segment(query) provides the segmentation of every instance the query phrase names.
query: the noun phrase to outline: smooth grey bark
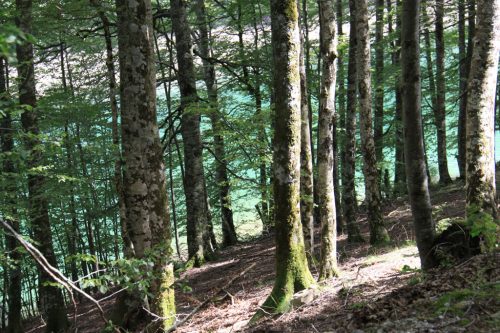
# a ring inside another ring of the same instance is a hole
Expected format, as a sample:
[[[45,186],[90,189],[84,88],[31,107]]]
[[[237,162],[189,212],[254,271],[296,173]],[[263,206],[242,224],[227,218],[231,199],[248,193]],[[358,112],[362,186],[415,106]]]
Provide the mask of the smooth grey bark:
[[[21,122],[24,134],[24,145],[29,154],[26,162],[29,169],[33,169],[43,165],[42,150],[37,148],[41,145],[39,137],[40,132],[38,122],[39,111],[37,105],[34,70],[33,44],[28,40],[16,45],[16,51],[18,63],[19,95],[19,103],[24,109],[21,116]],[[52,240],[51,224],[49,219],[48,202],[44,192],[46,181],[45,176],[38,174],[29,174],[28,179],[28,188],[29,216],[34,239],[37,243],[40,251],[52,266],[57,267]],[[69,324],[65,310],[62,292],[59,288],[46,284],[54,282],[48,273],[39,267],[39,283],[40,305],[41,312],[47,324],[46,332],[63,332],[68,328]],[[16,25],[24,33],[29,35],[32,31],[32,0],[16,0],[16,6],[17,12]]]
[[[495,135],[494,131],[495,125],[495,101],[500,45],[500,0],[477,0],[477,19],[468,85],[467,108],[466,145],[467,158],[466,163],[466,202],[467,208],[466,212],[469,223],[473,224],[472,229],[477,224],[483,223],[488,219],[498,219],[498,210],[496,200],[495,173],[495,160],[494,151]]]
[[[439,183],[446,184],[452,181],[448,170],[447,151],[446,118],[446,96],[445,59],[444,24],[444,0],[436,0],[435,5],[435,40],[436,62],[436,102],[434,111],[436,131],[437,131],[437,146],[439,177]]]
[[[276,240],[276,277],[272,292],[253,318],[254,321],[267,313],[274,313],[287,311],[290,306],[290,301],[294,293],[310,286],[314,281],[308,268],[304,244],[300,214],[300,132],[301,128],[300,57],[300,38],[298,10],[296,0],[271,0],[271,17],[274,73],[275,109],[274,162],[274,189]]]
[[[438,263],[434,256],[432,248],[435,236],[435,227],[432,215],[432,209],[428,186],[422,130],[421,101],[421,81],[419,35],[420,1],[402,1],[402,40],[401,44],[402,86],[405,158],[408,190],[414,223],[416,237],[422,268],[426,270],[436,266]]]
[[[205,256],[211,256],[210,249],[204,246],[204,234],[208,231],[207,208],[205,197],[205,180],[203,163],[201,134],[200,123],[201,119],[199,101],[197,93],[195,73],[192,50],[191,30],[187,20],[186,3],[182,0],[170,0],[173,30],[176,38],[176,45],[178,69],[178,81],[180,89],[182,114],[181,121],[181,130],[185,161],[185,172],[184,185],[186,200],[187,218],[188,254],[190,262],[196,266],[202,265],[206,259]]]
[[[355,175],[356,153],[356,131],[357,101],[356,96],[357,92],[356,55],[357,42],[356,33],[356,13],[355,0],[349,0],[350,16],[350,25],[347,80],[347,105],[345,119],[345,137],[344,142],[345,146],[344,163],[342,169],[342,182],[343,186],[342,201],[343,209],[347,232],[349,242],[362,242],[363,240],[360,233],[359,226],[357,222],[357,200],[355,190]]]
[[[359,99],[360,129],[363,159],[363,168],[365,187],[365,200],[367,204],[370,230],[370,244],[385,243],[389,241],[389,236],[384,224],[381,209],[381,201],[380,186],[375,149],[372,120],[371,72],[370,74],[371,63],[369,35],[369,17],[367,0],[356,0],[356,17],[357,47],[357,66],[358,88]]]
[[[117,308],[124,307],[121,317],[117,316],[123,327],[134,328],[142,319],[137,313],[143,313],[142,307],[146,306],[163,319],[157,322],[165,329],[171,326],[175,321],[175,308],[173,286],[173,266],[169,261],[172,251],[170,245],[171,236],[163,154],[157,122],[156,105],[156,89],[153,23],[151,2],[147,0],[134,1],[117,0],[119,60],[120,64],[120,100],[122,119],[122,154],[124,161],[124,192],[126,215],[131,227],[129,233],[133,246],[135,258],[143,259],[153,254],[153,267],[143,267],[142,269],[151,270],[152,276],[148,290],[149,295],[147,303],[137,294],[131,293],[127,299],[117,304]]]
[[[301,151],[300,156],[301,162],[300,185],[300,190],[301,202],[300,200],[302,226],[304,237],[305,250],[308,258],[309,264],[311,264],[314,256],[314,201],[313,164],[311,146],[311,136],[309,117],[309,105],[308,82],[307,73],[304,56],[304,29],[301,29],[300,36],[300,65],[301,111]],[[298,7],[300,7],[298,2]]]
[[[211,122],[214,140],[214,150],[216,162],[216,179],[219,195],[219,200],[221,208],[221,214],[223,238],[223,246],[229,246],[237,243],[237,237],[234,225],[230,191],[230,182],[227,171],[227,164],[224,138],[222,132],[223,130],[221,116],[218,104],[218,92],[215,68],[212,62],[208,61],[211,56],[209,33],[209,27],[204,0],[197,0],[196,12],[200,36],[199,45],[203,63],[204,73],[204,79],[208,94],[210,118]]]
[[[320,50],[322,57],[322,72],[320,94],[320,103],[318,125],[318,147],[317,151],[318,179],[317,188],[318,192],[319,214],[321,229],[321,251],[319,280],[327,279],[338,275],[337,267],[336,248],[337,231],[336,222],[335,194],[333,178],[334,170],[334,146],[333,137],[335,110],[335,95],[337,68],[337,47],[336,12],[333,1],[327,0],[319,0],[320,39],[321,41]]]

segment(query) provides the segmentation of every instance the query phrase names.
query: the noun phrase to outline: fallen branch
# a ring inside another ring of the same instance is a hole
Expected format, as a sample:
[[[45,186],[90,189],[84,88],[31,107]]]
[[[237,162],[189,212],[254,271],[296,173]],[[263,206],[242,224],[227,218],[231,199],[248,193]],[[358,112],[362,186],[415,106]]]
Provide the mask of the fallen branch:
[[[180,321],[176,323],[165,332],[169,333],[167,332],[173,332],[187,321],[195,314],[204,306],[209,303],[213,301],[218,294],[222,291],[226,290],[229,286],[231,286],[233,282],[245,274],[250,270],[257,264],[254,262],[238,274],[236,275],[228,281],[225,285],[218,289],[216,293],[211,297],[208,298],[193,309],[185,318]]]
[[[1,225],[22,245],[41,267],[44,270],[58,283],[62,285],[69,293],[76,312],[76,302],[73,295],[73,290],[77,292],[95,304],[99,311],[102,319],[106,325],[108,323],[103,310],[98,301],[81,289],[69,278],[65,277],[63,273],[51,265],[42,253],[37,248],[27,241],[11,227],[8,223],[1,219],[0,220]],[[119,333],[119,330],[115,328],[115,332]],[[75,322],[76,320],[76,313],[75,315]]]

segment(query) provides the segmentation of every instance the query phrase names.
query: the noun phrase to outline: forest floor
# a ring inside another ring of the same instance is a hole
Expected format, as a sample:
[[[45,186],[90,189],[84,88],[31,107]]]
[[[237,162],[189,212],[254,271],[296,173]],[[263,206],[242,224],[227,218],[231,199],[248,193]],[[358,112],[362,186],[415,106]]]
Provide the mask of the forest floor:
[[[193,316],[177,329],[177,332],[386,332],[500,332],[500,253],[476,256],[458,265],[440,268],[424,275],[419,268],[419,257],[415,245],[410,207],[407,201],[400,199],[388,202],[384,208],[385,219],[392,241],[390,246],[375,248],[366,243],[348,244],[345,235],[340,236],[338,243],[340,277],[332,279],[319,287],[320,293],[312,302],[300,305],[285,314],[266,319],[249,328],[248,322],[271,291],[274,280],[274,239],[271,235],[224,249],[218,254],[218,259],[199,268],[191,269],[181,274],[176,294],[178,319],[181,320],[203,302],[209,299]],[[463,183],[456,182],[446,187],[437,188],[432,191],[432,199],[436,221],[463,217],[465,205]],[[79,307],[79,333],[100,332],[99,316],[89,303]],[[368,228],[365,214],[360,214],[359,222],[365,239],[368,239]],[[114,301],[112,297],[102,304],[106,312],[110,310]],[[26,332],[42,332],[42,326]],[[317,277],[317,269],[313,266],[312,272]]]

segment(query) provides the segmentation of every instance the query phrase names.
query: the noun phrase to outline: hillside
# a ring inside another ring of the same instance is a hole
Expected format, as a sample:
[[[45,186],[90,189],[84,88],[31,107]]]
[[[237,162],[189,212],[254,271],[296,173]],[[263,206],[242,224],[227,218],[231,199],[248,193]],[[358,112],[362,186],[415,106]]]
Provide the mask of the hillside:
[[[340,257],[341,276],[322,285],[314,293],[316,298],[311,303],[297,305],[291,312],[265,320],[248,328],[248,322],[272,288],[274,273],[274,244],[272,235],[267,236],[220,251],[218,259],[203,266],[181,273],[176,294],[178,319],[182,320],[195,309],[199,307],[192,317],[177,329],[178,332],[329,332],[492,332],[500,328],[500,281],[500,254],[496,253],[474,257],[456,266],[442,267],[425,276],[419,269],[418,253],[414,243],[409,204],[400,198],[385,205],[384,214],[394,245],[381,248],[372,248],[366,243],[348,244],[344,235],[339,238],[338,246]],[[464,216],[464,196],[463,185],[457,182],[445,188],[434,189],[432,197],[437,221]],[[93,305],[85,303],[79,304],[78,333],[99,332],[102,327],[98,314]],[[32,322],[28,333],[43,332],[43,323]],[[101,303],[107,313],[115,300],[112,296]],[[360,221],[365,238],[368,234],[365,216],[361,214]],[[317,274],[315,266],[312,273]]]

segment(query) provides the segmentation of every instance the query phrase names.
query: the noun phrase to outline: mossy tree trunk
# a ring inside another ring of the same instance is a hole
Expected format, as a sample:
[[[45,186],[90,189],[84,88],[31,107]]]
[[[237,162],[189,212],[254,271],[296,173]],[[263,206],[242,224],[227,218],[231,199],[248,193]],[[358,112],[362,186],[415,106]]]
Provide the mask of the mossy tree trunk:
[[[357,222],[357,212],[355,186],[356,141],[356,129],[357,101],[356,97],[357,91],[356,85],[357,81],[356,76],[356,54],[357,42],[355,26],[356,14],[355,0],[349,0],[350,18],[350,28],[349,41],[348,62],[347,85],[347,105],[345,118],[344,159],[344,164],[342,168],[342,179],[343,189],[342,200],[344,216],[347,232],[349,242],[358,242],[363,241]]]
[[[389,241],[389,236],[384,225],[381,209],[381,200],[379,176],[377,168],[377,164],[372,122],[372,105],[371,82],[371,74],[370,70],[371,66],[369,26],[369,16],[367,0],[356,0],[356,21],[357,43],[357,67],[358,89],[360,108],[360,129],[363,159],[364,164],[363,168],[365,187],[365,200],[367,204],[370,229],[370,244],[377,244],[385,243]]]
[[[211,56],[209,33],[209,25],[204,0],[197,0],[196,10],[200,37],[199,42],[200,52],[203,58],[204,78],[208,93],[210,118],[212,127],[214,142],[214,153],[216,161],[216,181],[219,193],[219,200],[221,208],[221,214],[223,238],[223,246],[229,246],[237,243],[237,237],[234,225],[230,193],[230,182],[227,171],[227,164],[224,138],[222,132],[222,121],[218,104],[218,97],[216,75],[215,68],[212,62],[208,61]]]
[[[311,135],[309,117],[309,99],[307,73],[305,63],[305,56],[304,33],[301,29],[300,38],[300,67],[301,101],[301,149],[300,158],[301,162],[300,185],[301,199],[300,203],[301,211],[300,209],[305,248],[310,264],[314,254],[314,201],[313,166],[311,144]]]
[[[480,223],[484,223],[489,217],[497,220],[498,214],[496,200],[494,144],[495,140],[494,125],[496,87],[498,72],[498,66],[500,46],[500,0],[479,0],[477,4],[477,18],[470,72],[468,83],[467,110],[466,143],[467,162],[466,167],[466,190],[467,218],[472,225],[472,229],[480,227]]]
[[[153,267],[145,266],[143,270],[151,270],[152,276],[148,290],[149,295],[147,303],[139,292],[131,292],[125,301],[118,303],[127,307],[121,318],[123,327],[134,327],[142,319],[137,315],[143,312],[142,307],[147,307],[165,320],[160,321],[164,328],[170,327],[175,320],[175,309],[173,287],[173,266],[168,262],[171,255],[170,238],[170,226],[165,174],[162,150],[157,122],[156,105],[156,89],[153,24],[151,2],[146,0],[132,2],[124,0],[117,0],[119,57],[120,65],[120,100],[122,115],[122,154],[124,161],[124,192],[126,215],[130,222],[129,236],[133,244],[134,257],[153,261]]]
[[[336,244],[337,233],[336,222],[336,214],[334,184],[333,180],[334,168],[333,124],[335,115],[335,95],[337,68],[337,46],[336,13],[333,1],[327,0],[319,0],[320,41],[321,40],[320,50],[322,57],[322,72],[320,94],[320,103],[318,125],[318,147],[317,151],[318,177],[318,184],[319,214],[321,229],[321,239],[320,280],[328,279],[337,275]]]
[[[192,49],[191,29],[187,20],[186,3],[182,0],[170,0],[173,30],[176,38],[176,45],[178,69],[177,77],[180,89],[182,114],[181,121],[181,132],[184,144],[185,168],[184,188],[186,197],[187,219],[188,254],[190,262],[196,266],[202,265],[207,256],[211,256],[210,249],[204,246],[204,235],[208,230],[208,222],[207,207],[205,197],[205,180],[203,162],[200,124],[201,118],[198,99]]]
[[[271,0],[272,38],[274,71],[275,109],[274,164],[274,188],[276,243],[276,275],[274,287],[270,295],[254,318],[258,318],[265,313],[275,313],[288,311],[293,293],[309,287],[314,281],[307,265],[300,215],[300,144],[301,125],[300,58],[300,36],[297,4],[296,0]]]
[[[435,228],[432,216],[432,209],[429,193],[422,130],[421,101],[421,81],[419,35],[420,1],[403,1],[402,8],[402,47],[401,51],[403,112],[405,159],[408,189],[414,223],[415,232],[422,266],[424,270],[434,267],[437,263],[432,251],[435,234]]]
[[[436,57],[436,103],[434,111],[435,119],[435,123],[437,134],[437,150],[438,158],[439,180],[440,183],[445,184],[451,182],[451,178],[448,170],[447,151],[446,118],[446,98],[445,57],[444,24],[444,0],[436,0],[435,5],[435,35]]]
[[[14,135],[12,118],[10,112],[6,112],[0,119],[0,146],[2,155],[0,159],[1,163],[0,167],[2,171],[2,182],[4,185],[4,189],[1,194],[2,204],[4,208],[4,212],[7,222],[17,231],[19,231],[19,223],[17,219],[15,206],[16,204],[17,190],[15,172],[16,174],[16,166],[11,154],[14,152]],[[5,270],[4,280],[5,286],[8,286],[8,290],[4,290],[3,301],[7,298],[5,295],[8,295],[8,322],[7,333],[23,333],[21,312],[22,306],[21,302],[22,298],[21,269],[21,253],[18,248],[19,245],[15,238],[6,233],[5,238],[6,252],[10,261]],[[8,95],[6,79],[6,72],[7,68],[5,59],[0,56],[0,102],[8,102]]]
[[[40,146],[38,118],[39,114],[37,107],[37,102],[35,86],[33,46],[31,42],[27,40],[17,45],[16,50],[18,65],[17,69],[19,82],[19,101],[24,110],[21,116],[21,121],[24,134],[24,143],[29,155],[26,162],[28,169],[35,169],[43,165],[42,150]],[[46,178],[40,174],[29,174],[28,179],[28,189],[29,215],[34,239],[37,243],[40,251],[52,266],[57,267],[53,246],[48,207],[49,204],[45,194]],[[55,282],[44,269],[39,268],[39,284],[40,306],[41,312],[47,324],[46,332],[65,332],[69,325],[65,310],[63,297],[61,289],[46,284]],[[16,0],[16,6],[17,14],[16,25],[24,34],[30,34],[32,26],[32,0]]]

